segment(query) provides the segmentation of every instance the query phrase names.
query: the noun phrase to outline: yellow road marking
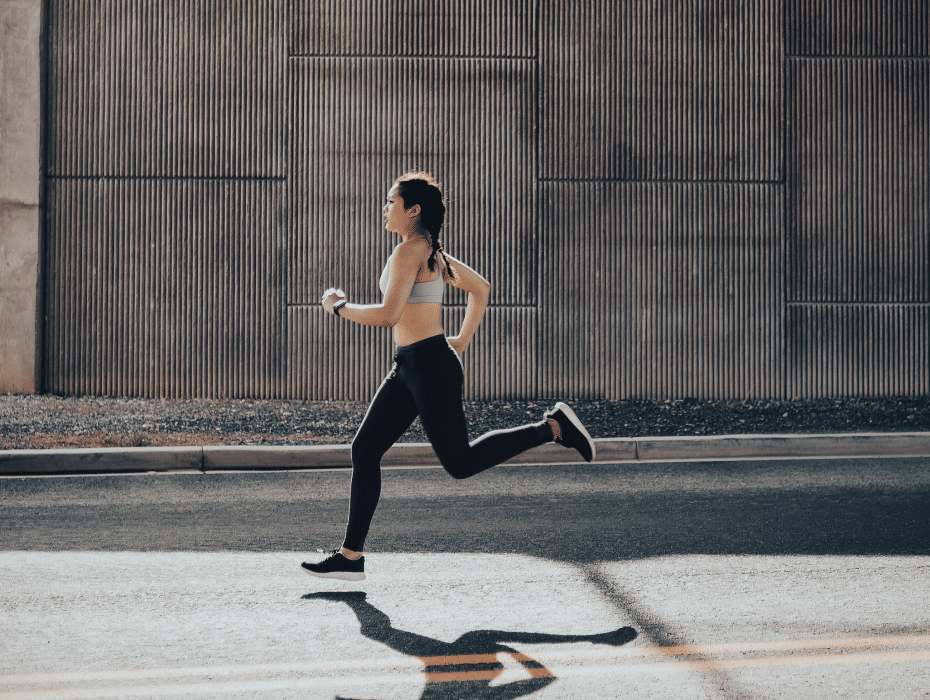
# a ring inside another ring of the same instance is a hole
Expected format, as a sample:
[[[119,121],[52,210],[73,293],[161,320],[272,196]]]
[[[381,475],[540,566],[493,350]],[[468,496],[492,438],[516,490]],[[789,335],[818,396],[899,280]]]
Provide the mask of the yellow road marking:
[[[380,669],[417,669],[417,673],[300,678],[130,687],[74,688],[54,690],[3,692],[2,698],[28,698],[32,699],[125,697],[161,694],[167,695],[363,685],[481,681],[507,682],[527,678],[576,677],[594,674],[609,675],[718,670],[795,666],[806,666],[930,660],[930,650],[900,650],[834,654],[815,654],[727,659],[679,659],[662,662],[580,666],[544,667],[536,660],[522,653],[508,654],[524,666],[518,672],[498,669],[433,672],[426,669],[439,666],[482,665],[500,662],[496,655],[486,654],[281,664],[263,664],[190,668],[143,669],[114,671],[0,675],[0,685],[32,684],[36,685],[178,678],[182,677],[275,674],[303,674]],[[545,665],[555,661],[611,660],[705,656],[761,652],[796,652],[822,650],[930,646],[930,635],[867,637],[632,648],[603,649],[542,655]]]
[[[423,674],[405,673],[375,676],[308,678],[127,687],[115,687],[28,691],[19,691],[3,694],[3,698],[11,700],[79,700],[94,698],[125,697],[142,697],[154,695],[219,694],[242,692],[325,688],[375,685],[424,684]],[[620,665],[571,666],[547,669],[551,676],[557,678],[678,672],[701,672],[715,670],[799,666],[840,665],[889,662],[930,661],[930,651],[913,651],[902,651],[773,657],[675,662],[639,663]],[[468,671],[431,674],[434,683],[479,681],[509,682],[526,679],[524,671]]]

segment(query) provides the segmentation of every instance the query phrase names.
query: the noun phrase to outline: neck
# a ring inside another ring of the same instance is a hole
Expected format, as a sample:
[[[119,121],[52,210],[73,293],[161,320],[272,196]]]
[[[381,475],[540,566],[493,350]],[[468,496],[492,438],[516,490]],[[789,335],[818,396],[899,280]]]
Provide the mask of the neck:
[[[432,238],[428,232],[419,228],[415,227],[408,230],[396,232],[402,237],[404,242],[408,242],[413,239],[418,238],[422,238],[428,243],[432,244]]]

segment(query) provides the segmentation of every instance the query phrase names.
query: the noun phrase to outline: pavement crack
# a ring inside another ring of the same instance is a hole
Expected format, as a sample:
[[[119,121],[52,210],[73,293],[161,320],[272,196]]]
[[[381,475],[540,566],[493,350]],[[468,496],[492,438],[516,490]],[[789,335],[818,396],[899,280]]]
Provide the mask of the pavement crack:
[[[653,647],[692,645],[692,640],[686,640],[674,632],[640,602],[617,586],[612,580],[601,571],[599,564],[586,563],[578,565],[587,580],[617,609],[626,615],[633,623],[638,634],[649,641]],[[735,681],[724,671],[719,669],[707,669],[697,675],[710,696],[717,696],[726,700],[745,700],[750,696],[744,691],[737,690]],[[694,655],[692,660],[709,658],[706,655]]]

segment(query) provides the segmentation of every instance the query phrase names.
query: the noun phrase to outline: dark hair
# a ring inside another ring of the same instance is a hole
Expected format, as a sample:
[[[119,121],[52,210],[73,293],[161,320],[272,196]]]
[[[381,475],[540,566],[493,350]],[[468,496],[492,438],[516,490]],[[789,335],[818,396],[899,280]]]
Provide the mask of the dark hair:
[[[435,257],[438,252],[442,257],[450,277],[455,279],[455,273],[443,250],[440,234],[445,215],[445,203],[440,184],[430,173],[412,170],[394,180],[398,187],[398,195],[402,198],[405,211],[416,205],[420,205],[420,213],[418,217],[419,227],[428,233],[433,252],[428,259],[429,270],[433,271],[435,267]]]

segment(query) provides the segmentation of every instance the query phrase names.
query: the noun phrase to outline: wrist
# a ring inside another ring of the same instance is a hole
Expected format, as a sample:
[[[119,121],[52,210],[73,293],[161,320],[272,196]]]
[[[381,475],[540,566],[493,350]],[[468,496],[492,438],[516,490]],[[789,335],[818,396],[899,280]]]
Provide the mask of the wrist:
[[[341,299],[333,304],[332,310],[335,316],[341,316],[340,312],[342,308],[346,306],[348,302],[344,299]]]

